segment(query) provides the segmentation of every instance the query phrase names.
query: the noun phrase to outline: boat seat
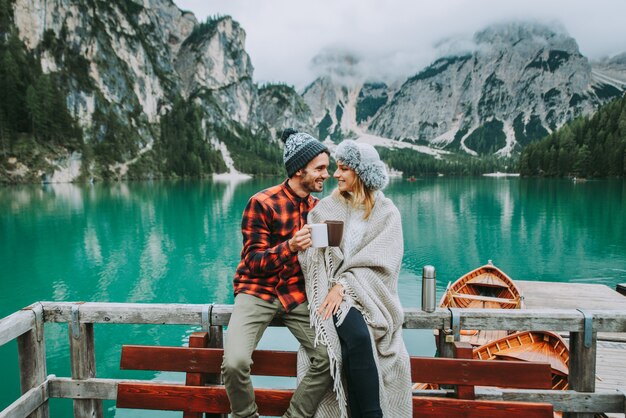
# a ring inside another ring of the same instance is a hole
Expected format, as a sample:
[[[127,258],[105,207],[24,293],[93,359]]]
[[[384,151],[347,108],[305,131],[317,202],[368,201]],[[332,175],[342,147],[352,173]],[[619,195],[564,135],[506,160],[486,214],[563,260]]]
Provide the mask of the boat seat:
[[[513,299],[493,297],[479,295],[475,295],[455,293],[450,293],[451,298],[460,299],[458,298],[488,302],[504,303],[511,304],[518,304],[520,299]]]
[[[511,285],[500,278],[496,275],[492,273],[483,273],[467,281],[465,285],[478,285],[486,287],[509,288]]]

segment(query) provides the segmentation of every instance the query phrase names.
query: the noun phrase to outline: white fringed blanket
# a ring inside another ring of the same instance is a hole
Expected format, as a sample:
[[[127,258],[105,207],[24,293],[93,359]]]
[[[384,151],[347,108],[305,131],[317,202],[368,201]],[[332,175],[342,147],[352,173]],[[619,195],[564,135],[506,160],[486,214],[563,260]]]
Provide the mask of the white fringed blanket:
[[[299,254],[299,258],[305,278],[312,324],[316,330],[317,343],[327,345],[331,362],[331,368],[334,378],[334,393],[325,397],[315,417],[347,417],[345,392],[341,374],[341,347],[332,319],[324,320],[316,313],[332,285],[338,281],[345,287],[347,297],[341,308],[343,315],[352,306],[361,311],[369,327],[379,373],[381,406],[385,418],[408,418],[412,416],[410,372],[410,362],[402,336],[403,312],[397,293],[398,278],[403,254],[403,240],[400,213],[391,201],[378,191],[375,205],[362,233],[356,234],[360,242],[350,244],[351,249],[349,259],[344,259],[342,246],[323,249],[311,248]],[[334,193],[319,202],[308,216],[308,223],[318,223],[328,220],[343,220],[345,227],[344,239],[349,236],[350,221],[355,212],[352,206]],[[308,368],[306,356],[299,355],[298,369],[301,374]]]

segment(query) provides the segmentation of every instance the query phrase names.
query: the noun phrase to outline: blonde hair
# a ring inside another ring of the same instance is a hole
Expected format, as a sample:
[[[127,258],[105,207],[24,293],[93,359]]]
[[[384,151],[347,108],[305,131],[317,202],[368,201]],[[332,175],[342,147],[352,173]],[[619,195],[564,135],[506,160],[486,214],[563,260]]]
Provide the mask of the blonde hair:
[[[375,203],[375,198],[374,191],[366,187],[360,177],[356,174],[351,193],[346,191],[342,192],[337,189],[335,189],[334,193],[350,203],[355,208],[359,208],[362,204],[365,212],[363,217],[366,221],[371,214]]]

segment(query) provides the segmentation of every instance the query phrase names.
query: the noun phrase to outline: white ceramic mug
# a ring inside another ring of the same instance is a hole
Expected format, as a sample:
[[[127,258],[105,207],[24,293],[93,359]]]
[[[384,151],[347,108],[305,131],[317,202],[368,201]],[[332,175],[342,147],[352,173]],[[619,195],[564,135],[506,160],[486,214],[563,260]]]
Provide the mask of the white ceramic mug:
[[[328,247],[328,229],[327,224],[323,223],[319,223],[317,224],[310,224],[312,244],[312,247],[319,248]]]

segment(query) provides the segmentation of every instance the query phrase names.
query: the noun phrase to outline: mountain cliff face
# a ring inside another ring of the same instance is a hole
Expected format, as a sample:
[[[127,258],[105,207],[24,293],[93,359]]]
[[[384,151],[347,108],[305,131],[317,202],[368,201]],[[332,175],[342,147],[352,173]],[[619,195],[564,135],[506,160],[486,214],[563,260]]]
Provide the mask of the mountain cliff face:
[[[16,0],[14,6],[14,22],[20,38],[31,51],[38,51],[43,70],[48,73],[62,71],[71,78],[68,103],[84,127],[89,127],[98,100],[113,105],[113,109],[121,114],[141,113],[147,123],[156,122],[167,101],[160,98],[174,95],[180,87],[180,78],[174,70],[173,63],[183,40],[187,38],[197,23],[193,15],[181,12],[171,1],[163,0],[147,1],[145,5],[131,1],[122,2],[59,0]],[[131,117],[135,123],[140,124],[139,118]]]
[[[578,116],[591,114],[601,105],[622,94],[626,86],[618,57],[593,66],[579,52],[575,39],[542,25],[527,23],[515,23],[490,27],[474,35],[474,49],[460,54],[442,57],[397,87],[378,82],[349,84],[326,77],[319,78],[304,91],[303,96],[313,112],[321,136],[340,137],[354,131],[364,131],[381,137],[476,155],[494,154],[508,156]],[[346,121],[345,114],[355,115]]]
[[[292,87],[280,84],[257,86],[253,81],[254,68],[245,49],[246,32],[228,16],[214,17],[200,24],[191,13],[182,11],[170,0],[0,0],[0,54],[9,62],[33,63],[38,69],[19,80],[21,84],[32,83],[30,97],[24,85],[17,104],[23,107],[23,118],[11,128],[9,106],[0,106],[0,181],[73,181],[79,178],[143,178],[204,175],[226,171],[265,174],[282,174],[278,131],[288,126],[317,134],[324,141],[359,137],[394,145],[399,141],[421,152],[444,156],[447,151],[459,151],[475,155],[510,155],[576,117],[593,113],[600,106],[626,90],[626,60],[620,55],[591,64],[580,53],[574,38],[539,24],[520,23],[488,27],[474,36],[473,50],[443,57],[407,80],[383,81],[365,74],[357,56],[338,51],[323,55],[315,62],[326,70],[299,95]],[[73,118],[77,128],[57,129],[56,137],[44,134],[55,112],[42,113],[37,121],[27,120],[45,98],[41,86],[60,91],[54,106],[67,108],[59,119]],[[45,144],[27,156],[14,152],[30,147],[19,142],[28,135]],[[26,52],[9,57],[15,37]],[[11,75],[8,68],[0,68],[0,75]],[[63,143],[64,134],[75,139]],[[37,124],[39,131],[25,132]]]
[[[314,132],[314,122],[312,113],[309,107],[303,99],[296,91],[293,87],[282,84],[269,84],[261,87],[258,92],[259,100],[258,113],[259,119],[268,126],[273,138],[278,138],[284,127],[291,127],[297,130],[305,132]]]
[[[12,7],[13,30],[29,52],[38,58],[43,73],[57,75],[66,98],[67,107],[82,129],[85,148],[48,158],[46,166],[34,176],[50,181],[60,178],[74,180],[77,176],[122,178],[129,175],[136,177],[168,176],[172,172],[171,149],[197,153],[201,161],[194,161],[192,175],[230,170],[253,172],[243,165],[262,147],[276,149],[268,154],[265,166],[280,169],[279,148],[269,133],[296,119],[306,127],[306,115],[303,122],[296,103],[290,98],[289,106],[265,102],[263,112],[259,112],[259,91],[253,80],[253,67],[245,48],[245,31],[228,16],[211,18],[199,24],[193,14],[182,11],[170,0],[126,0],[113,2],[101,0],[14,0]],[[22,168],[11,172],[16,175],[29,173],[29,168],[12,158]],[[195,142],[180,140],[179,147],[171,142],[191,136]],[[177,121],[192,125],[186,133]],[[228,168],[223,161],[235,161]]]

